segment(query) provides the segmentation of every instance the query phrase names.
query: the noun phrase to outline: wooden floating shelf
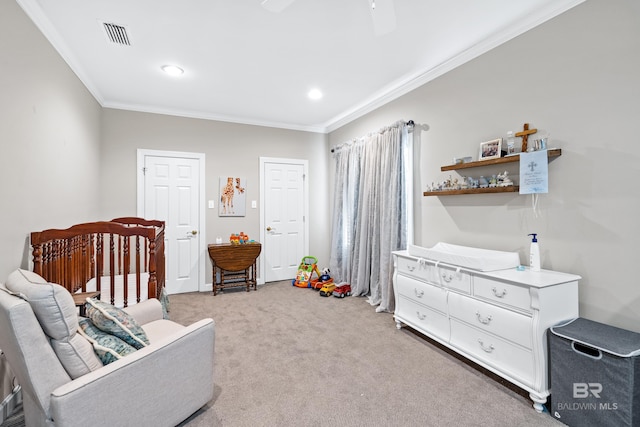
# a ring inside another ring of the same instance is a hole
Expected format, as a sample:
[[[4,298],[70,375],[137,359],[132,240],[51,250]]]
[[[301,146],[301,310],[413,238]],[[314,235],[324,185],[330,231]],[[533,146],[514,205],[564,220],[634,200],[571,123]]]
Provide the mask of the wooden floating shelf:
[[[519,186],[510,186],[506,187],[500,187],[478,188],[464,189],[454,190],[432,191],[424,192],[423,195],[426,196],[442,196],[451,195],[474,194],[501,193],[510,193],[519,192]]]
[[[510,163],[519,162],[520,154],[511,156],[479,161],[470,162],[444,166],[441,167],[441,171],[447,171],[471,168],[495,165]],[[548,157],[550,159],[561,156],[563,150],[559,149],[551,149],[547,151]],[[470,194],[468,193],[455,193],[458,194]]]

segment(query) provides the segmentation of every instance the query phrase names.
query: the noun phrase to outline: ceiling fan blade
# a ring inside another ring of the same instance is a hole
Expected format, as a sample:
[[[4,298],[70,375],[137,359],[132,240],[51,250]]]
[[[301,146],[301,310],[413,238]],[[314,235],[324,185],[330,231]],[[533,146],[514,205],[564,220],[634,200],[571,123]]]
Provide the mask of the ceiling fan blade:
[[[281,12],[292,3],[296,0],[262,0],[261,4],[263,8],[269,11],[278,13]]]
[[[376,35],[383,35],[392,32],[396,27],[396,18],[394,0],[368,0],[368,2],[370,7],[373,24]]]

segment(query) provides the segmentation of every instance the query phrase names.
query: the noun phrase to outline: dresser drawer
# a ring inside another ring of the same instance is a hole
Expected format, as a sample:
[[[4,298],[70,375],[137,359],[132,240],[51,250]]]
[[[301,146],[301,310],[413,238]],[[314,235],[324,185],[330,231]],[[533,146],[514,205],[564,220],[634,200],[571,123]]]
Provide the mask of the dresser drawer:
[[[513,342],[530,349],[532,348],[532,332],[533,334],[532,318],[526,315],[462,295],[451,293],[449,296],[449,315],[476,327]]]
[[[433,264],[424,260],[413,258],[407,258],[398,256],[397,261],[397,269],[398,273],[417,278],[421,280],[433,283],[439,283],[437,271]]]
[[[439,282],[442,286],[469,294],[471,289],[471,276],[467,273],[458,269],[444,266],[437,266],[438,270]]]
[[[445,314],[435,311],[401,295],[398,299],[398,305],[395,311],[395,316],[396,321],[400,321],[428,335],[436,337],[448,343],[449,338],[449,319]]]
[[[474,279],[474,295],[497,303],[502,304],[526,311],[531,313],[531,299],[529,291],[529,287],[520,286],[476,276]]]
[[[535,372],[533,352],[451,318],[451,338],[450,343],[467,354],[503,373],[529,387],[533,387]]]
[[[446,290],[440,287],[422,282],[403,276],[397,276],[396,290],[400,296],[404,296],[408,299],[419,303],[446,314],[447,312],[447,294]]]

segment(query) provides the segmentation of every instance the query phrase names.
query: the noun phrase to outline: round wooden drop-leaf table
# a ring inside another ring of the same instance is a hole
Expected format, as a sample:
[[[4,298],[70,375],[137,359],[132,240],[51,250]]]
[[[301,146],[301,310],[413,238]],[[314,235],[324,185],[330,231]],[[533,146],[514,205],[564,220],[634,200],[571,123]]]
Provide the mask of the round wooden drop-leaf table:
[[[261,243],[257,243],[234,244],[229,243],[215,244],[208,245],[208,250],[213,268],[213,294],[216,295],[218,291],[221,291],[229,287],[246,286],[247,293],[252,288],[257,291],[256,268],[256,261],[261,251]]]

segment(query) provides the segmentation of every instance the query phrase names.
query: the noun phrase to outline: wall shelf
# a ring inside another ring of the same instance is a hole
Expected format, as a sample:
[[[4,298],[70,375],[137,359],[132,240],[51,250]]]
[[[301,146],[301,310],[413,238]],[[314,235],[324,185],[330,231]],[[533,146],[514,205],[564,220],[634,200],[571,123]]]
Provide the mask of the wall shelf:
[[[520,154],[516,155],[494,159],[470,162],[444,166],[441,167],[441,171],[447,171],[471,168],[503,164],[508,163],[520,162],[519,161]],[[547,151],[548,155],[548,158],[551,159],[559,156],[563,153],[561,149],[551,149]]]
[[[423,193],[424,196],[441,196],[452,195],[498,193],[515,193],[519,192],[519,186],[500,187],[478,188],[472,188],[455,190],[429,191]],[[519,162],[520,154],[516,155],[494,159],[449,165],[441,167],[441,171],[448,171],[473,168]],[[562,149],[551,149],[546,152],[550,160],[562,155]]]
[[[519,192],[519,186],[515,186],[501,187],[477,188],[454,190],[430,191],[422,193],[425,196],[441,196],[452,195],[473,194],[496,193],[508,193]]]

